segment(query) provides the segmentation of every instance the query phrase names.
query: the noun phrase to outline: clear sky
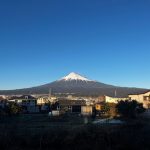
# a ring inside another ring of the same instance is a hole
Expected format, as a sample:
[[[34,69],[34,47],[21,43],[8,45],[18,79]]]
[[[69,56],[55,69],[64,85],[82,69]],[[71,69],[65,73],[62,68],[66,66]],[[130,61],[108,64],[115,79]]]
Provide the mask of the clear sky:
[[[73,71],[98,81],[115,85],[125,86],[150,88],[150,14],[150,0],[0,0],[0,89],[10,89],[30,87],[47,83],[62,77]]]

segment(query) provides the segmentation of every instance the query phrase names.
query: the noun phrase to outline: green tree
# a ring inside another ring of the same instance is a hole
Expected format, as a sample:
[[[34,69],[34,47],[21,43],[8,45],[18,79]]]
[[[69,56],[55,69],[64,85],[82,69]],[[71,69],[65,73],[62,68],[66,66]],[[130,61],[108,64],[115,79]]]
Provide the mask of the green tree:
[[[144,112],[146,110],[144,109],[142,104],[137,102],[136,100],[124,100],[126,101],[121,100],[121,102],[120,100],[116,106],[118,113],[123,117],[128,118],[132,118],[136,117],[136,115]]]
[[[9,115],[16,115],[21,113],[22,111],[21,105],[20,107],[17,103],[12,103],[14,102],[10,103],[9,103],[5,109],[5,112]]]
[[[110,112],[110,107],[108,103],[104,103],[102,106],[102,112],[107,113],[109,110]]]
[[[113,117],[117,116],[117,112],[116,105],[115,103],[104,103],[102,106],[102,110],[101,110],[106,116]]]

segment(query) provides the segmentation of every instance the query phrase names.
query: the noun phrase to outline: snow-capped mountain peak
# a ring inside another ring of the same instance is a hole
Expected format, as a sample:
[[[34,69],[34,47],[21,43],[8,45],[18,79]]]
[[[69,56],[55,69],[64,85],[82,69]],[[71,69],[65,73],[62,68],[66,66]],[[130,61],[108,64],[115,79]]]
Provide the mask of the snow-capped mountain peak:
[[[89,79],[78,74],[73,72],[71,72],[71,73],[61,79],[62,80],[68,81],[72,80],[76,80],[87,81],[92,81],[90,80]]]

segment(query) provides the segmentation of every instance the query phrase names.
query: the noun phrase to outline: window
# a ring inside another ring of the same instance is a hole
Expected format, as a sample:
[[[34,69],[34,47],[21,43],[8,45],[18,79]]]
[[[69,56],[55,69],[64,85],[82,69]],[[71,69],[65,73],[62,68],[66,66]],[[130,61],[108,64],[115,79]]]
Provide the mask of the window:
[[[144,100],[146,101],[150,101],[150,96],[144,96]]]

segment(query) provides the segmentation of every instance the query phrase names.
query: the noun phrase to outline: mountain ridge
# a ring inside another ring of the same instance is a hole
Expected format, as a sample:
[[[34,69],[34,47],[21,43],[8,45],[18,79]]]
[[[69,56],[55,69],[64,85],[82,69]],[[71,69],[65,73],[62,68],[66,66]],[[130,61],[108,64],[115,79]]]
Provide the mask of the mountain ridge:
[[[28,88],[19,89],[13,90],[0,90],[0,95],[7,95],[32,94],[48,94],[50,89],[51,89],[53,94],[56,93],[73,93],[77,95],[104,95],[122,97],[126,97],[129,95],[127,94],[132,94],[145,92],[149,89],[137,88],[133,88],[116,86],[107,84],[89,79],[76,73],[73,72],[60,79],[47,84],[42,85],[34,87]],[[116,92],[117,94],[117,95],[115,94]]]

